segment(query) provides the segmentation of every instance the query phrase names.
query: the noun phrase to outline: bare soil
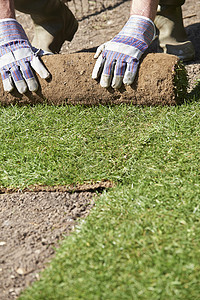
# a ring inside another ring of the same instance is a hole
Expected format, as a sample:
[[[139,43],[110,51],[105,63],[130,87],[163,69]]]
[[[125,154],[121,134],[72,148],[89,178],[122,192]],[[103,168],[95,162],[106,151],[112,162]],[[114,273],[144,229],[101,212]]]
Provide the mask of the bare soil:
[[[61,190],[54,191],[36,190],[33,192],[20,192],[10,193],[1,191],[0,200],[1,211],[0,212],[0,225],[1,229],[0,242],[0,300],[16,299],[23,289],[39,278],[39,273],[46,265],[53,255],[57,246],[62,238],[70,233],[74,228],[77,219],[87,216],[90,210],[94,205],[95,201],[95,191],[90,186],[89,190],[71,193]],[[81,51],[85,50],[92,51],[100,44],[110,39],[117,34],[128,18],[130,1],[110,0],[98,2],[98,8],[94,5],[89,7],[85,5],[81,10],[81,1],[76,0],[76,9],[74,6],[73,1],[68,4],[76,13],[80,22],[79,29],[74,39],[71,43],[64,43],[61,53]],[[190,83],[190,89],[191,93],[196,91],[195,86],[196,82],[200,77],[200,1],[192,0],[187,0],[183,7],[184,23],[189,37],[195,46],[196,52],[196,56],[195,60],[186,64]],[[33,34],[30,17],[17,12],[17,17],[24,27],[31,39]],[[152,50],[156,51],[156,46],[154,45]]]
[[[31,192],[7,194],[0,195],[1,208],[0,217],[1,234],[0,239],[0,300],[14,299],[18,296],[22,289],[32,283],[34,280],[39,279],[39,271],[41,271],[52,256],[61,239],[69,234],[74,228],[77,219],[86,217],[93,206],[95,195],[91,192],[77,192],[73,193],[65,192]]]

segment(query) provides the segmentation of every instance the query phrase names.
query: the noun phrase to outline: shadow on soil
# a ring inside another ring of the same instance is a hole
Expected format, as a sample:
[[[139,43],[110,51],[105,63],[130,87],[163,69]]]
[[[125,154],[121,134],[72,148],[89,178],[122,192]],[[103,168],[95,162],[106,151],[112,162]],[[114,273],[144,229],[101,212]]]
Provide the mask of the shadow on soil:
[[[199,102],[200,100],[200,81],[199,81],[194,88],[189,94],[188,92],[187,103],[195,102]]]
[[[130,0],[121,0],[119,1],[113,5],[109,5],[108,7],[105,7],[102,0],[102,9],[100,9],[100,10],[93,13],[87,15],[77,19],[79,20],[77,21],[83,21],[83,20],[91,18],[92,16],[96,16],[99,15],[104,12],[115,9],[116,8],[125,2],[127,2]]]
[[[191,65],[189,66],[200,64],[200,23],[195,23],[186,27],[186,31],[189,38],[193,44],[195,49],[195,60],[192,61],[185,64],[186,66]],[[199,74],[199,79],[196,80],[196,82],[194,82],[194,86],[192,90],[188,93],[187,102],[188,103],[195,102],[199,102],[200,100],[200,76]],[[198,70],[200,74],[200,66]]]
[[[195,48],[196,54],[196,60],[200,60],[200,23],[195,23],[186,27],[186,31],[189,38],[193,44]]]

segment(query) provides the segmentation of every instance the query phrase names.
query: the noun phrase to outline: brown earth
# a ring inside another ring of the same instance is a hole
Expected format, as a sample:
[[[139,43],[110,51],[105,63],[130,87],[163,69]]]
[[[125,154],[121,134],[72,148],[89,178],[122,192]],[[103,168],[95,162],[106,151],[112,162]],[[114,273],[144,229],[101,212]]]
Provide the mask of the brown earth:
[[[43,269],[54,253],[54,248],[58,246],[59,241],[73,229],[77,219],[88,215],[90,209],[94,206],[96,186],[93,191],[91,185],[89,189],[85,188],[81,190],[70,193],[62,189],[55,190],[52,188],[50,192],[45,192],[45,186],[38,192],[36,187],[33,192],[17,192],[9,194],[2,190],[0,197],[1,208],[0,217],[1,234],[0,239],[0,300],[16,299],[17,297],[24,288],[39,278],[39,271]],[[81,10],[80,1],[76,0],[77,6],[77,13],[80,23],[79,30],[74,39],[71,43],[65,43],[62,49],[62,53],[79,51],[85,49],[95,48],[100,44],[112,38],[121,28],[127,19],[129,10],[129,1],[112,0],[100,1],[96,9],[95,5],[88,7],[84,5],[82,13]],[[190,82],[190,92],[194,94],[199,90],[194,85],[197,79],[200,78],[200,8],[200,2],[193,0],[186,0],[186,4],[183,7],[184,22],[189,37],[192,41],[196,50],[196,59],[186,65]],[[29,16],[24,16],[18,12],[17,16],[31,39],[33,34]],[[69,5],[75,10],[73,0]],[[114,8],[109,8],[110,3]],[[151,48],[155,50],[155,45]],[[104,3],[107,10],[103,7]]]
[[[16,104],[33,104],[43,102],[54,105],[69,104],[96,105],[100,104],[103,105],[110,104],[131,103],[135,105],[172,105],[179,104],[184,98],[183,92],[186,94],[186,85],[187,81],[185,74],[185,70],[180,70],[181,67],[176,56],[160,53],[149,53],[142,61],[136,78],[133,86],[124,86],[119,90],[115,90],[111,88],[107,89],[102,89],[98,82],[92,79],[91,75],[94,65],[93,53],[81,53],[61,54],[44,56],[43,61],[48,70],[51,70],[51,80],[46,81],[42,79],[38,78],[40,85],[40,89],[35,93],[28,92],[22,95],[16,91],[9,93],[5,93],[0,85],[0,95],[1,103],[5,105]],[[182,80],[175,80],[178,71],[178,78],[185,76]],[[162,68],[160,68],[160,63],[161,59],[163,64]],[[146,71],[151,68],[151,72]],[[179,83],[179,87],[175,86]]]
[[[24,287],[29,285],[35,280],[39,278],[39,272],[50,259],[63,236],[67,236],[74,227],[78,218],[82,218],[87,216],[91,208],[94,206],[95,192],[76,192],[72,193],[66,192],[47,192],[31,192],[7,194],[0,195],[1,208],[0,217],[1,230],[0,243],[0,297],[1,300],[15,299]]]

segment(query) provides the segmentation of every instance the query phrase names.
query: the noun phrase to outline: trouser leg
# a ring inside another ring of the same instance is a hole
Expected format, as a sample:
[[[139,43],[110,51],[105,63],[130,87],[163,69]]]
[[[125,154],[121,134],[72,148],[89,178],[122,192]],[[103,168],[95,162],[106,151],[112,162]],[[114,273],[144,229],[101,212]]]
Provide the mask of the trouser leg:
[[[185,0],[160,0],[159,3],[159,5],[169,5],[178,6],[182,6],[185,2]]]
[[[55,53],[59,52],[63,44],[66,40],[71,41],[78,27],[78,23],[74,16],[67,6],[63,2],[59,0],[15,0],[15,8],[20,11],[31,15],[31,17],[34,23],[34,37],[32,43],[32,45],[38,48]]]
[[[159,45],[163,52],[176,55],[182,59],[182,60],[187,61],[193,59],[195,55],[195,51],[191,41],[188,40],[185,29],[183,24],[182,11],[181,5],[183,5],[185,1],[183,0],[160,0],[157,13],[155,20],[155,24],[159,31]]]

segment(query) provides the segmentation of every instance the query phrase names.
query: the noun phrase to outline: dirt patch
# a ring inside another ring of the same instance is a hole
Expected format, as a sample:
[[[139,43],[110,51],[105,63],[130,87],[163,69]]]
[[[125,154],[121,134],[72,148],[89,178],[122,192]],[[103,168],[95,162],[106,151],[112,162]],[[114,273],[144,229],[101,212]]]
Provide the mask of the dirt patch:
[[[94,200],[95,194],[90,191],[82,192],[68,193],[63,190],[52,190],[47,192],[41,191],[37,192],[5,194],[0,195],[0,224],[1,228],[0,245],[0,295],[1,300],[15,299],[24,288],[39,278],[39,271],[43,269],[52,257],[54,252],[54,247],[57,247],[59,242],[63,236],[68,235],[75,225],[77,218],[87,216],[90,210],[94,205]],[[75,37],[71,43],[65,43],[62,49],[62,53],[81,51],[93,51],[100,44],[110,39],[117,34],[126,21],[128,17],[130,1],[106,1],[107,11],[103,6],[99,6],[98,10],[90,9],[88,13],[85,9],[83,17],[81,14],[80,0],[77,0],[77,14],[80,21],[79,29]],[[199,1],[191,0],[187,0],[183,8],[184,22],[189,37],[195,46],[196,54],[195,60],[186,64],[189,77],[190,87],[191,94],[198,90],[193,88],[200,77],[200,12]],[[30,17],[17,13],[18,20],[22,23],[31,40],[33,34]],[[156,44],[153,44],[151,50],[156,52]],[[74,9],[72,1],[69,5]],[[113,9],[109,8],[112,3]]]
[[[0,195],[1,210],[0,215],[0,225],[1,229],[0,242],[0,296],[1,300],[15,299],[25,287],[29,285],[35,280],[39,278],[39,272],[43,269],[54,253],[59,241],[73,230],[78,218],[82,218],[87,216],[90,210],[94,205],[95,193],[89,192],[72,193],[62,192],[30,192],[28,193],[17,193]]]

